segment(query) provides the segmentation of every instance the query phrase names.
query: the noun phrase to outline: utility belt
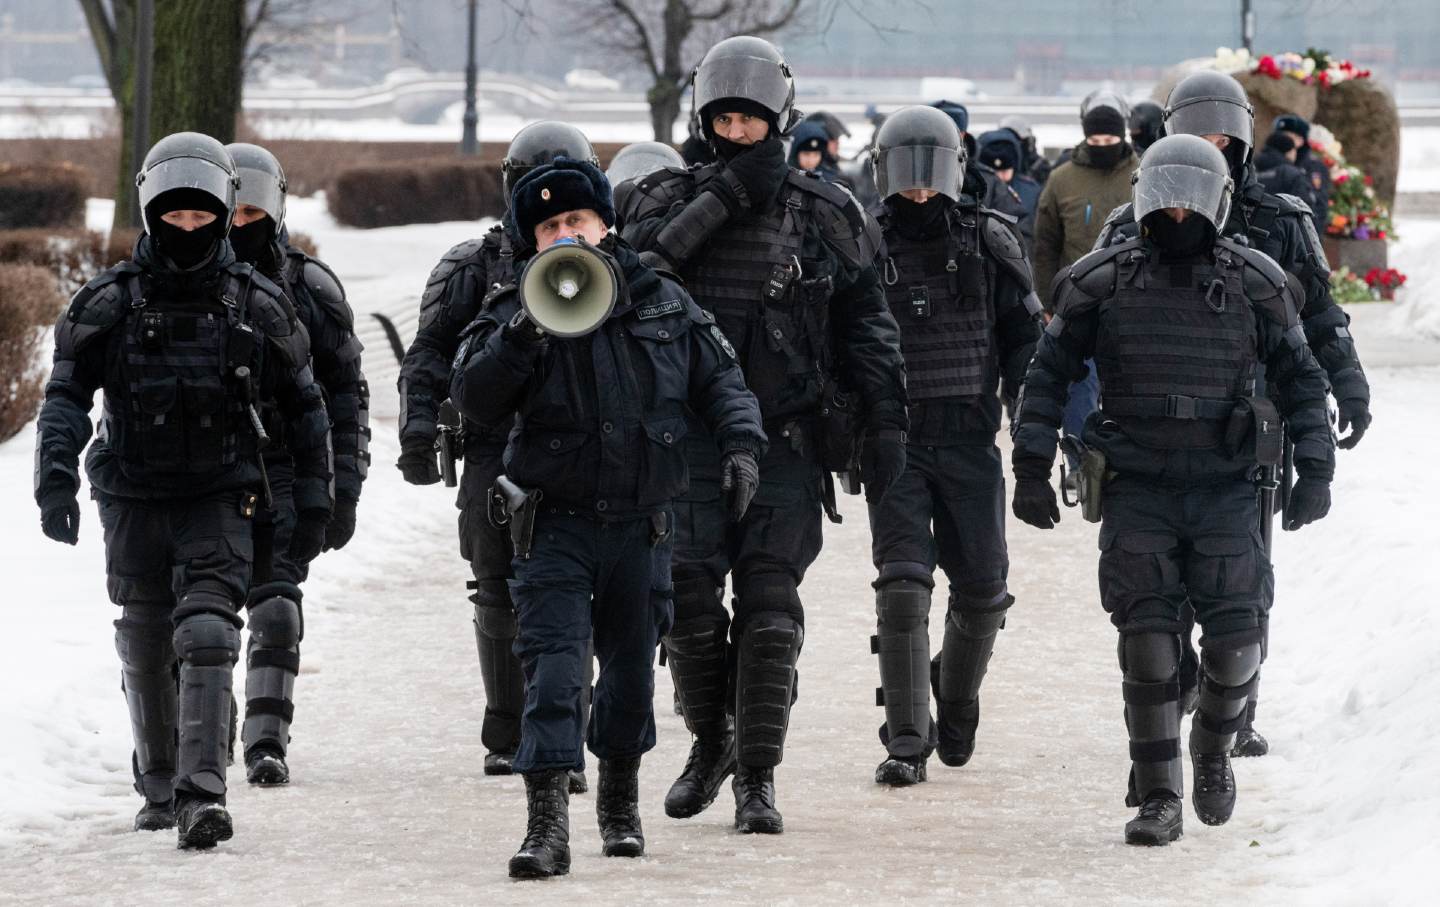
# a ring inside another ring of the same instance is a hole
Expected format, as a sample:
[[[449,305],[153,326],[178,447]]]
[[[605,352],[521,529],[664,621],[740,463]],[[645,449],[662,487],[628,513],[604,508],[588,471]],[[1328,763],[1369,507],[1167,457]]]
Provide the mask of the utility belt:
[[[494,528],[509,528],[515,555],[523,560],[528,560],[533,550],[533,538],[535,522],[544,495],[541,489],[524,488],[502,473],[487,493],[487,518]],[[673,529],[668,509],[649,513],[651,547],[657,546],[671,537]]]

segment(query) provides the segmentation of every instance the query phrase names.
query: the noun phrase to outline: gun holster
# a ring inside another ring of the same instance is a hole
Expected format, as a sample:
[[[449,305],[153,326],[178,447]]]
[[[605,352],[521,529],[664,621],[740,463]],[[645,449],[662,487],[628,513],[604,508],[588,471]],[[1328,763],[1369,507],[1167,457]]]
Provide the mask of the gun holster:
[[[491,524],[497,528],[509,526],[515,554],[522,559],[529,559],[531,553],[536,512],[543,495],[541,489],[525,489],[517,485],[505,475],[499,475],[488,493],[487,514]]]
[[[1107,477],[1107,459],[1102,451],[1092,448],[1076,437],[1066,436],[1061,439],[1061,448],[1080,462],[1080,466],[1075,476],[1076,493],[1074,502],[1070,500],[1064,488],[1064,477],[1065,469],[1063,459],[1061,464],[1062,482],[1061,498],[1068,507],[1080,506],[1082,518],[1088,522],[1099,523],[1102,518],[1101,506],[1103,493],[1103,485]]]

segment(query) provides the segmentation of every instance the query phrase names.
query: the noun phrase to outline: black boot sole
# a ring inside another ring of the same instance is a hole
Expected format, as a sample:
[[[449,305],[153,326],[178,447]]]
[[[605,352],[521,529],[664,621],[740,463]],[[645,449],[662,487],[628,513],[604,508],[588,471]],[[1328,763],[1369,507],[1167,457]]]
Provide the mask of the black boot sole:
[[[777,835],[783,833],[783,819],[778,816],[775,817],[754,817],[744,821],[737,816],[736,823],[736,830],[742,834],[768,834]]]
[[[192,826],[179,836],[177,849],[193,849],[202,850],[214,848],[222,841],[229,840],[233,835],[233,827],[230,815],[223,808],[219,810],[212,810],[199,817]]]
[[[602,852],[605,857],[615,857],[636,858],[644,855],[644,838],[628,836],[604,844]]]
[[[936,748],[936,755],[943,764],[949,767],[962,767],[968,763],[973,755],[973,742],[969,749],[957,751],[940,748]]]
[[[1262,736],[1253,732],[1250,736],[1242,737],[1238,736],[1235,744],[1231,752],[1231,757],[1259,757],[1267,755],[1269,751],[1268,741]]]
[[[259,787],[276,787],[288,784],[290,780],[289,769],[271,764],[265,764],[247,772],[247,780],[249,784]]]
[[[887,759],[878,766],[875,772],[875,780],[877,784],[894,787],[903,787],[910,786],[927,781],[928,775],[924,763],[917,766],[909,764],[897,759]]]
[[[509,877],[518,880],[531,880],[555,877],[568,874],[570,867],[569,861],[557,861],[547,869],[538,858],[517,856],[510,859],[508,866]]]
[[[1147,829],[1132,829],[1127,826],[1125,833],[1125,844],[1136,846],[1165,846],[1182,838],[1183,834],[1183,825],[1178,825],[1173,828],[1164,830],[1158,832]]]
[[[492,761],[488,754],[483,769],[483,773],[488,776],[508,776],[514,774],[513,769],[513,755],[508,758],[503,762],[496,761]]]
[[[673,802],[670,793],[666,797],[664,806],[667,817],[677,819],[684,819],[698,815],[711,806],[717,797],[726,779],[733,775],[735,770],[735,765],[733,761],[718,778],[713,790],[709,791],[707,796],[702,801],[688,800],[681,802]],[[676,788],[672,785],[671,792]]]
[[[138,832],[143,831],[159,831],[173,829],[177,825],[173,813],[167,814],[152,814],[137,816],[134,822],[134,830]]]

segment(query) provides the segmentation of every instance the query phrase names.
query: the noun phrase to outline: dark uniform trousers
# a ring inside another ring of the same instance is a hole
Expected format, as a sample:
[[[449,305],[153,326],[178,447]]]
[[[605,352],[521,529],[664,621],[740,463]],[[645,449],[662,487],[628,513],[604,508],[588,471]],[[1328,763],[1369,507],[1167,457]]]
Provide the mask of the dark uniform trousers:
[[[519,615],[519,630],[514,649],[523,666],[526,685],[520,744],[514,764],[515,772],[528,773],[554,769],[583,770],[582,737],[587,737],[582,697],[592,636],[599,667],[588,731],[590,751],[601,760],[638,756],[655,747],[653,659],[660,639],[672,624],[671,547],[669,536],[656,542],[650,517],[606,520],[547,505],[537,515],[530,558],[515,558],[509,587]]]
[[[213,796],[224,796],[232,677],[239,650],[240,607],[249,586],[253,563],[252,519],[243,514],[247,493],[230,491],[192,497],[142,500],[96,493],[106,548],[107,588],[111,601],[123,608],[116,639],[122,664],[122,686],[128,698],[159,704],[138,714],[133,709],[137,789],[151,801],[164,802],[176,791]],[[192,684],[206,694],[181,701],[174,678],[177,656],[181,674],[215,674],[214,683]]]
[[[247,602],[250,635],[246,646],[245,709],[242,737],[245,754],[261,746],[286,754],[290,740],[290,728],[294,715],[294,685],[299,669],[299,645],[303,638],[303,594],[300,587],[308,575],[308,565],[289,558],[288,549],[297,518],[293,494],[294,470],[288,459],[268,458],[266,466],[273,507],[258,509],[254,523],[254,568]]]

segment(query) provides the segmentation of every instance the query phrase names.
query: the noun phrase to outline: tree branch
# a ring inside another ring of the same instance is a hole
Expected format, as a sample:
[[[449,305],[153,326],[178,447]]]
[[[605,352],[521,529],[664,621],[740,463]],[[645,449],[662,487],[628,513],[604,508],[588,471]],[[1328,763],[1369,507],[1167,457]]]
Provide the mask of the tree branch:
[[[720,4],[713,12],[705,13],[690,11],[690,17],[693,21],[704,22],[709,22],[718,20],[730,14],[734,8],[731,0],[724,0]]]
[[[758,19],[748,25],[745,31],[749,34],[758,35],[775,32],[787,26],[795,16],[801,4],[801,0],[788,0],[788,4],[771,19]]]
[[[627,0],[608,0],[608,5],[628,21],[635,34],[635,47],[631,50],[638,55],[653,77],[657,80],[661,78],[661,71],[648,32],[638,14]]]
[[[79,0],[85,19],[99,58],[100,65],[110,90],[118,105],[123,89],[122,79],[116,68],[117,40],[114,24],[102,0]]]

